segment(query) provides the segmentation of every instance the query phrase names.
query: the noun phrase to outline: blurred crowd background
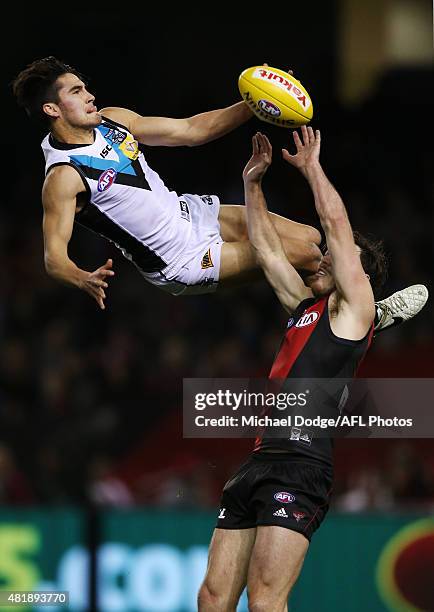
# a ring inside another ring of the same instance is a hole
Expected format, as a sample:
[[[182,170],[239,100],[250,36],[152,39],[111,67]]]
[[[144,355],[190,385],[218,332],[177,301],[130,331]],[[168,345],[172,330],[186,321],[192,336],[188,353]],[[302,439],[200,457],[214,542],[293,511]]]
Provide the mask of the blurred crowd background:
[[[42,136],[14,103],[9,89],[6,94],[9,120],[3,130],[9,144],[0,233],[0,504],[84,504],[197,508],[217,508],[222,484],[251,449],[251,440],[182,440],[182,377],[266,377],[285,327],[286,316],[266,282],[209,296],[174,298],[147,284],[114,247],[77,226],[69,253],[79,266],[94,270],[112,256],[116,275],[108,291],[107,310],[103,313],[87,295],[56,284],[44,273],[40,195],[43,179]],[[311,94],[316,108],[313,126],[322,130],[324,167],[345,200],[354,228],[383,239],[390,258],[390,273],[384,296],[413,283],[425,283],[432,292],[434,208],[434,153],[432,145],[433,62],[426,50],[426,24],[430,2],[396,2],[397,14],[387,4],[346,2],[333,12],[324,6],[307,29],[292,27],[278,37],[275,28],[260,33],[258,23],[246,23],[243,34],[231,23],[187,29],[166,22],[144,40],[139,24],[128,26],[116,12],[94,32],[97,14],[68,16],[68,37],[60,24],[37,15],[22,24],[22,43],[6,66],[7,82],[32,59],[54,54],[89,75],[89,89],[97,95],[97,106],[125,106],[143,114],[182,117],[231,104],[239,98],[235,80],[244,67],[265,62],[283,68],[291,67]],[[243,203],[241,172],[250,154],[250,138],[257,129],[266,132],[274,146],[274,163],[263,184],[271,211],[318,226],[311,194],[303,179],[280,159],[280,147],[288,145],[288,132],[253,120],[224,138],[199,149],[143,149],[150,164],[177,193],[217,193],[223,203]],[[428,440],[348,440],[336,442],[335,509],[350,511],[434,507],[434,444]],[[434,373],[434,311],[431,300],[417,319],[376,338],[362,373],[377,377],[432,377]]]

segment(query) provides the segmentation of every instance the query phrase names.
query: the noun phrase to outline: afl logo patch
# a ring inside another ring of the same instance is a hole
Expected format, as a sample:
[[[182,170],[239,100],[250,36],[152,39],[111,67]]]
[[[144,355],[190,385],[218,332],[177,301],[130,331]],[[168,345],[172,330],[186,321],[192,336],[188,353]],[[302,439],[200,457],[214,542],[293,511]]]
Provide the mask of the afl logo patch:
[[[281,112],[278,106],[267,100],[263,99],[262,99],[258,101],[258,105],[261,110],[268,114],[272,116],[277,117],[281,115]]]
[[[274,498],[277,501],[281,503],[292,503],[295,501],[295,497],[293,494],[286,492],[282,491],[282,492],[275,493]]]
[[[99,178],[97,188],[100,193],[106,190],[111,187],[115,180],[117,175],[117,173],[113,168],[109,168],[102,173]]]
[[[296,324],[296,328],[300,328],[311,325],[317,321],[319,317],[319,313],[317,311],[313,311],[305,314],[300,318]]]

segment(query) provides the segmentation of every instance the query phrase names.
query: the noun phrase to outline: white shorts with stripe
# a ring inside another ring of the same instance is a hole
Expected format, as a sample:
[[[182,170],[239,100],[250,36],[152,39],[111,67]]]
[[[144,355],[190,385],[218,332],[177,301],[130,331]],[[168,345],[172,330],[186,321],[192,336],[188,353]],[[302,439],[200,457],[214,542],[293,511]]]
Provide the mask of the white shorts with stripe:
[[[172,264],[160,272],[150,273],[141,273],[149,282],[174,295],[190,295],[214,292],[217,288],[219,279],[221,250],[223,242],[220,233],[220,227],[218,219],[220,204],[219,198],[215,195],[202,195],[183,194],[179,197],[182,214],[189,216],[192,225],[190,239],[184,251],[176,263],[176,267]]]

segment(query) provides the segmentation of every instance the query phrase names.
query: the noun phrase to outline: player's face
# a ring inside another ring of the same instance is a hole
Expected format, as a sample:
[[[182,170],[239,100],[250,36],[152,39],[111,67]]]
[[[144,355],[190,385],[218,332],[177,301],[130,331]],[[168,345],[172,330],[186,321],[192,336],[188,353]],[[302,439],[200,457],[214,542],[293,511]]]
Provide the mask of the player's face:
[[[332,274],[331,259],[327,250],[322,258],[318,269],[316,273],[306,278],[305,283],[312,291],[315,296],[320,297],[331,294],[335,287],[335,282]]]
[[[305,279],[305,283],[312,291],[316,297],[323,297],[332,293],[336,287],[335,280],[333,276],[331,258],[327,249],[322,257],[322,258],[317,272],[313,275],[309,276]],[[355,247],[360,257],[361,249],[356,244]]]
[[[66,73],[57,79],[58,91],[58,98],[57,108],[61,119],[72,127],[85,129],[95,127],[101,123],[101,117],[94,103],[95,98],[91,93],[87,91],[85,84],[75,75],[71,73]]]

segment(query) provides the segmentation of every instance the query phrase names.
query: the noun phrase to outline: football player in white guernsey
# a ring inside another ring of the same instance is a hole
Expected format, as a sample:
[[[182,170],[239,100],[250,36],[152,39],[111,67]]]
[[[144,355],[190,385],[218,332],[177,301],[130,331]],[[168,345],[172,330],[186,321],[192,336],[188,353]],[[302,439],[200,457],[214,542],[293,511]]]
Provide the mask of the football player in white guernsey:
[[[251,118],[253,114],[242,100],[229,107],[200,114],[184,119],[144,117],[128,109],[111,107],[99,110],[80,73],[51,56],[34,62],[19,74],[13,85],[14,95],[30,117],[44,122],[50,131],[42,144],[46,162],[46,175],[42,196],[44,211],[43,225],[45,265],[47,273],[59,281],[86,291],[104,310],[109,277],[114,274],[111,258],[93,273],[79,268],[69,257],[68,248],[74,222],[84,225],[113,242],[133,262],[148,281],[175,295],[210,292],[218,286],[233,285],[262,275],[248,237],[244,206],[221,205],[217,196],[180,195],[168,189],[157,173],[149,167],[138,143],[150,146],[197,146],[219,138]],[[316,229],[270,213],[289,260],[296,268],[313,272],[317,270],[321,255],[319,248],[320,234]]]
[[[255,250],[248,239],[245,206],[221,205],[216,195],[178,194],[168,189],[158,174],[149,167],[138,143],[150,146],[195,146],[217,139],[251,118],[252,114],[243,100],[229,107],[200,114],[184,119],[144,117],[128,109],[111,107],[98,111],[95,101],[78,71],[51,56],[32,63],[18,75],[13,84],[13,90],[18,102],[30,116],[51,130],[42,143],[46,164],[46,175],[42,196],[44,211],[43,225],[45,266],[48,274],[61,282],[85,290],[104,309],[109,277],[114,275],[112,259],[93,272],[80,269],[68,256],[68,246],[75,221],[113,242],[149,282],[175,295],[211,292],[219,286],[234,285],[263,276]],[[290,263],[299,270],[316,273],[321,257],[319,246],[321,237],[317,229],[269,213]],[[413,285],[377,303],[376,332],[407,321],[420,311],[426,302],[428,294],[424,285]]]

